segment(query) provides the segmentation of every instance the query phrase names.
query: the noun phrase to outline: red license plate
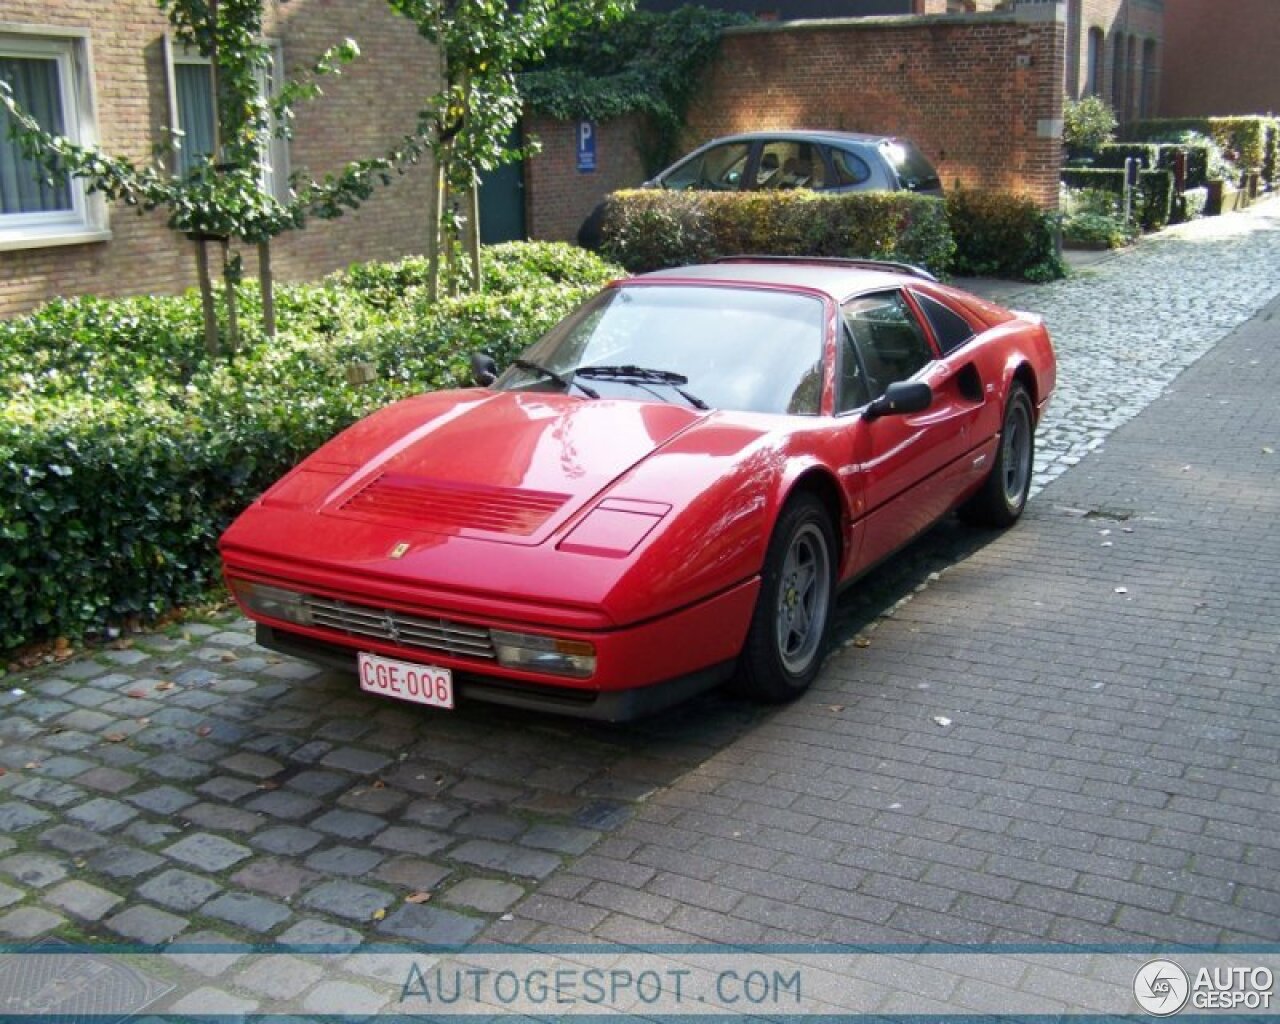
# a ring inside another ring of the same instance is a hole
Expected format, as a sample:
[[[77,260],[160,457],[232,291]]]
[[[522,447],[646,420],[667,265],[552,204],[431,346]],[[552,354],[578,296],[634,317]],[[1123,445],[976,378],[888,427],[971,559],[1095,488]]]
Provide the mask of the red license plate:
[[[358,656],[358,671],[362,690],[379,695],[446,709],[454,709],[454,697],[451,670],[441,667],[405,662],[361,652]]]

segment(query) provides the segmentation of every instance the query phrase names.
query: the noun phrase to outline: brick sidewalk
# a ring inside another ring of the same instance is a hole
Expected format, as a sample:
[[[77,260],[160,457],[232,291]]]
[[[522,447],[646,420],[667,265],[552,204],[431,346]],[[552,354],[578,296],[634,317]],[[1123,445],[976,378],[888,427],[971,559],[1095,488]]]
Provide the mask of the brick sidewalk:
[[[1274,809],[1280,789],[1280,714],[1274,689],[1280,664],[1280,454],[1280,300],[1183,374],[1170,391],[1034,500],[1022,525],[985,538],[946,524],[920,543],[908,560],[925,588],[891,615],[863,627],[871,645],[840,650],[807,700],[781,711],[645,804],[632,822],[559,874],[485,934],[494,940],[670,942],[1109,942],[1218,943],[1280,940],[1280,842]],[[930,578],[927,570],[957,555],[964,559]]]

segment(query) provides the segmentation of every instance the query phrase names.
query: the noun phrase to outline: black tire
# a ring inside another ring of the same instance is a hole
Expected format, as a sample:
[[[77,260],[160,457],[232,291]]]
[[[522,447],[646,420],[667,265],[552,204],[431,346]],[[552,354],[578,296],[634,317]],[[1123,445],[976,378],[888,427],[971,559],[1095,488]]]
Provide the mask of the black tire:
[[[835,586],[837,546],[830,515],[821,501],[812,494],[801,493],[788,502],[778,520],[766,554],[760,593],[738,667],[737,688],[745,695],[764,702],[779,703],[794,699],[807,690],[821,667],[830,634]]]
[[[958,509],[961,519],[976,525],[995,528],[1008,528],[1019,519],[1025,507],[1032,480],[1035,421],[1032,403],[1025,386],[1016,382],[1011,386],[1003,418],[1000,438],[991,470],[981,489]]]

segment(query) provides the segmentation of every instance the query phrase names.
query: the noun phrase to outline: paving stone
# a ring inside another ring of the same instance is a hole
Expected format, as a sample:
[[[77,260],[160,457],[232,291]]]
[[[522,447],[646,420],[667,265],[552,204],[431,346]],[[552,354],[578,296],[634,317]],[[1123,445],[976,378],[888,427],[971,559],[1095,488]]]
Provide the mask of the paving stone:
[[[86,750],[97,745],[100,741],[98,738],[89,734],[72,730],[45,735],[42,741],[45,746],[53,750],[72,753]],[[98,751],[98,756],[102,758],[102,753]]]
[[[16,833],[26,830],[50,820],[50,815],[26,803],[13,801],[8,803],[0,804],[0,833]]]
[[[281,773],[284,769],[284,765],[273,759],[259,754],[240,752],[225,759],[220,763],[223,768],[235,774],[244,775],[257,779],[268,779]]]
[[[476,778],[466,778],[454,785],[449,791],[450,797],[470,803],[483,806],[492,805],[509,806],[520,797],[521,791],[514,787]]]
[[[453,830],[462,835],[499,840],[511,840],[527,830],[528,826],[526,821],[502,814],[482,812],[470,814],[454,824]]]
[[[164,863],[162,858],[150,852],[119,844],[113,845],[92,855],[88,860],[89,867],[98,872],[114,878],[133,879],[150,872]]]
[[[141,762],[140,767],[144,770],[165,780],[180,782],[190,782],[207,777],[210,772],[209,766],[174,753],[165,753],[147,759]]]
[[[70,880],[57,885],[42,896],[43,901],[69,914],[73,917],[88,921],[97,921],[124,901],[121,897],[109,891],[79,880]]]
[[[103,837],[78,826],[63,824],[52,827],[40,835],[40,842],[72,854],[83,854],[104,847],[108,841]]]
[[[103,676],[107,670],[102,666],[90,661],[81,660],[69,663],[59,668],[59,673],[67,679],[77,681],[85,681]]]
[[[80,687],[65,694],[64,699],[71,703],[81,707],[96,708],[112,699],[112,694],[95,688],[85,687]]]
[[[395,826],[386,829],[371,841],[378,848],[425,856],[444,849],[454,841],[453,837],[431,830],[413,827]]]
[[[115,725],[117,721],[116,717],[86,708],[77,708],[59,719],[58,723],[62,728],[91,732],[99,732]]]
[[[137,810],[119,801],[104,797],[100,797],[74,807],[65,812],[65,817],[95,831],[104,832],[111,831],[120,827],[138,816]]]
[[[402,817],[406,822],[420,824],[431,828],[444,829],[449,828],[453,822],[466,813],[463,808],[436,800],[416,800],[404,810]]]
[[[118,666],[132,667],[149,660],[150,655],[142,651],[130,649],[110,650],[100,653],[99,658]]]
[[[483,924],[482,919],[466,916],[446,909],[425,904],[406,904],[390,914],[376,926],[376,931],[412,940],[416,943],[431,945],[461,945],[467,943],[477,935]]]
[[[295,820],[303,818],[313,813],[323,806],[321,802],[311,797],[283,789],[263,793],[244,804],[246,809],[286,820]]]
[[[397,857],[379,866],[373,875],[380,880],[416,891],[427,891],[432,890],[451,873],[448,869],[429,861],[413,857]]]
[[[265,829],[253,836],[249,841],[256,848],[280,855],[293,856],[301,855],[312,849],[324,840],[323,835],[311,829],[294,826],[278,826]]]
[[[347,840],[365,840],[375,835],[386,827],[386,822],[378,816],[344,809],[334,809],[322,815],[311,822],[311,827],[330,835]]]
[[[146,900],[175,911],[184,912],[195,910],[223,889],[219,884],[204,877],[178,869],[169,869],[149,879],[137,889],[137,893]]]
[[[404,804],[410,799],[408,794],[388,787],[377,788],[370,785],[362,785],[343,794],[338,800],[339,806],[380,816],[385,816]]]
[[[218,988],[203,986],[181,996],[168,1008],[170,1013],[184,1017],[202,1017],[241,1020],[254,1014],[259,1005],[256,1001],[233,995]]]
[[[525,895],[525,890],[511,883],[492,879],[472,878],[466,879],[451,887],[442,896],[446,902],[475,909],[485,913],[493,914],[505,912]]]
[[[313,853],[305,861],[306,866],[324,874],[354,877],[363,877],[376,868],[387,857],[383,853],[369,849],[344,846],[337,846]]]
[[[230,803],[234,803],[251,794],[263,792],[257,784],[241,779],[221,776],[209,779],[194,790],[201,795],[211,799]]]
[[[66,877],[68,868],[63,861],[43,854],[24,852],[11,855],[0,861],[0,870],[25,885],[37,888],[43,888],[61,880]]]
[[[352,929],[319,919],[304,918],[298,921],[279,935],[275,940],[278,946],[360,946],[364,937],[361,933]]]
[[[265,816],[246,810],[208,802],[203,802],[189,807],[182,811],[180,817],[185,820],[202,828],[224,832],[251,833],[265,822]]]
[[[391,999],[357,983],[341,980],[323,981],[302,998],[302,1010],[314,1013],[326,1013],[331,1006],[342,1006],[347,1013],[357,1017],[372,1017],[389,1004]]]
[[[496,872],[532,878],[544,878],[561,865],[561,859],[551,854],[487,840],[470,840],[451,850],[449,855],[452,859]]]
[[[216,918],[253,932],[262,934],[271,931],[292,916],[292,912],[286,907],[275,901],[251,894],[238,892],[227,892],[206,904],[201,911],[203,915]]]
[[[246,990],[257,996],[278,1000],[286,1000],[294,998],[323,978],[326,972],[321,966],[287,955],[273,955],[259,959],[233,978],[232,982],[237,988]]]
[[[379,771],[391,762],[391,758],[378,752],[352,747],[340,747],[326,754],[321,760],[321,764],[328,768],[342,770],[363,775],[368,775]]]
[[[319,741],[312,741],[293,748],[288,755],[290,760],[302,764],[315,764],[334,747],[332,743]]]
[[[4,935],[17,939],[30,939],[54,930],[66,922],[65,918],[41,908],[35,907],[20,907],[0,916],[0,935]]]
[[[221,933],[210,930],[202,930],[183,936],[178,952],[165,952],[164,957],[175,964],[208,978],[221,976],[250,954],[242,944]],[[210,952],[220,948],[226,948],[228,953]],[[181,952],[182,948],[190,951]]]
[[[319,770],[308,770],[299,773],[285,783],[286,787],[317,797],[323,797],[333,793],[349,784],[350,780],[349,776],[334,772]]]
[[[196,802],[195,798],[186,792],[171,786],[163,785],[126,796],[126,800],[143,810],[162,815],[171,815]]]
[[[166,822],[136,821],[125,828],[123,835],[127,838],[144,846],[158,846],[168,842],[184,830],[177,825]]]
[[[189,924],[186,919],[156,908],[143,905],[133,905],[105,921],[105,927],[124,937],[145,945],[158,945],[171,941],[185,930]]]
[[[292,899],[299,891],[322,877],[319,873],[289,862],[273,858],[261,858],[248,862],[231,877],[231,882],[239,887],[286,900]]]
[[[303,906],[342,918],[358,921],[369,921],[377,911],[382,910],[395,902],[395,897],[386,892],[352,882],[343,880],[322,883],[306,893],[300,901]]]
[[[8,907],[15,903],[24,899],[26,894],[21,890],[14,888],[3,883],[0,883],[0,908]]]
[[[180,840],[161,852],[167,856],[203,871],[216,872],[222,871],[252,855],[252,851],[248,848],[221,837],[207,833],[195,833]]]
[[[96,767],[76,777],[75,781],[79,785],[111,794],[118,794],[128,789],[138,781],[137,775],[113,767]]]
[[[242,749],[278,759],[288,757],[302,744],[300,740],[292,736],[276,733],[255,735],[237,744]],[[247,733],[247,731],[236,727],[238,731]]]
[[[19,782],[12,790],[13,795],[30,801],[55,807],[64,807],[82,800],[88,795],[85,791],[76,786],[55,779],[43,778],[31,778]]]
[[[601,833],[595,831],[568,826],[540,823],[531,827],[518,841],[524,845],[570,855],[579,855],[585,852],[601,838]]]

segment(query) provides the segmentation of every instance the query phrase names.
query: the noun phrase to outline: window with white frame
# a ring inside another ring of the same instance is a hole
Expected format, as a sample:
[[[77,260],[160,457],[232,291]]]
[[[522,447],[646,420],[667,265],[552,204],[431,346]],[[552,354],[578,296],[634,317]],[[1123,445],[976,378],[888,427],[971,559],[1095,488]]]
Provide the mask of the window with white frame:
[[[83,145],[93,145],[95,138],[87,61],[87,39],[78,36],[50,33],[0,30],[0,79],[8,85],[18,105],[44,129]],[[18,143],[9,137],[10,114],[0,107],[0,249],[23,248],[107,239],[104,203],[86,194],[83,183],[75,179],[59,180],[24,156]]]
[[[216,110],[213,73],[210,59],[166,36],[167,69],[170,89],[170,120],[175,139],[173,166],[175,173],[184,174],[213,153],[216,135]],[[263,148],[260,156],[261,178],[264,190],[282,201],[287,196],[288,154],[285,140],[273,136]],[[279,94],[281,82],[277,69],[283,65],[281,46],[276,42],[267,41],[271,59],[268,67],[259,76],[259,86],[265,96],[273,97]]]

